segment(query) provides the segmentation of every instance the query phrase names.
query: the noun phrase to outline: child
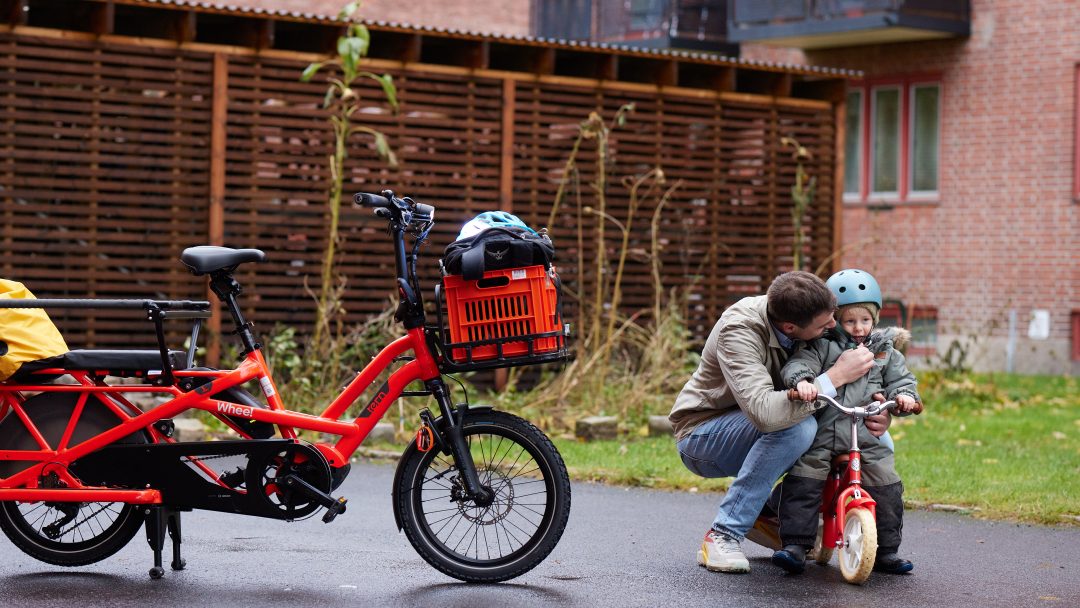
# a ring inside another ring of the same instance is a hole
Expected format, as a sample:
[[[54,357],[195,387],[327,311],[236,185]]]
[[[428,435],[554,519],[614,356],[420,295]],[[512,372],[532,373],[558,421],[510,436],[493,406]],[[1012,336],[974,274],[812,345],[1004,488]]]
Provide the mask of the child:
[[[785,385],[796,388],[804,401],[815,401],[819,391],[813,380],[824,370],[828,370],[845,349],[868,348],[875,354],[875,364],[863,378],[839,388],[835,399],[846,407],[866,405],[877,393],[897,402],[896,414],[904,414],[916,410],[919,399],[914,376],[906,367],[904,358],[894,343],[911,335],[905,330],[887,330],[872,333],[881,308],[880,288],[874,278],[864,271],[849,269],[834,274],[826,283],[838,298],[837,325],[793,355],[781,372]],[[832,407],[827,406],[817,412],[818,428],[813,444],[788,473],[779,489],[780,538],[783,548],[773,553],[772,562],[792,573],[803,572],[806,553],[814,544],[824,485],[833,455],[848,452],[851,443],[849,418]],[[863,484],[877,503],[878,550],[874,570],[897,574],[912,571],[913,563],[899,557],[903,510],[902,498],[903,486],[895,469],[892,451],[860,425],[858,433],[863,465],[862,474]]]

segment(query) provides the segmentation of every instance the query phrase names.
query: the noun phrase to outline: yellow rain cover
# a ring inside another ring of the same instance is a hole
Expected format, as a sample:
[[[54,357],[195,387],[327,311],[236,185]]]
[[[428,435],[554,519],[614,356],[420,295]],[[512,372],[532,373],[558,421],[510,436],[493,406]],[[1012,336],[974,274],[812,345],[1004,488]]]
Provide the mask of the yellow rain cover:
[[[0,382],[14,375],[23,363],[67,353],[69,349],[60,333],[49,317],[44,309],[36,308],[25,309],[7,308],[0,308]],[[0,300],[13,299],[35,299],[34,295],[21,283],[0,278]]]

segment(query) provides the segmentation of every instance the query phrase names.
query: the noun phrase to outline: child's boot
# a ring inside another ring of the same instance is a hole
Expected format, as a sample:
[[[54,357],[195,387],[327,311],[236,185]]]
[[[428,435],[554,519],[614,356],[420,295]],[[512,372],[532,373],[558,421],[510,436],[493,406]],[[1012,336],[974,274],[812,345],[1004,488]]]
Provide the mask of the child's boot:
[[[896,548],[883,548],[878,551],[873,570],[878,572],[882,572],[892,574],[904,574],[913,570],[913,562],[902,558],[898,554]]]
[[[790,574],[798,574],[803,572],[805,568],[807,548],[801,545],[794,544],[790,544],[775,552],[772,557],[772,563],[780,567]]]

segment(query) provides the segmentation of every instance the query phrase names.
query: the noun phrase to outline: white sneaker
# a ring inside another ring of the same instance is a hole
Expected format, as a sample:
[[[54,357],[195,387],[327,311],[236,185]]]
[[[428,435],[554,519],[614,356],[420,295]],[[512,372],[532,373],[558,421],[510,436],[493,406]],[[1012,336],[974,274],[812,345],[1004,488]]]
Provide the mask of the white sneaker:
[[[739,542],[726,534],[710,529],[706,534],[697,555],[699,565],[706,567],[710,571],[732,573],[746,573],[750,571],[748,560],[740,548]]]

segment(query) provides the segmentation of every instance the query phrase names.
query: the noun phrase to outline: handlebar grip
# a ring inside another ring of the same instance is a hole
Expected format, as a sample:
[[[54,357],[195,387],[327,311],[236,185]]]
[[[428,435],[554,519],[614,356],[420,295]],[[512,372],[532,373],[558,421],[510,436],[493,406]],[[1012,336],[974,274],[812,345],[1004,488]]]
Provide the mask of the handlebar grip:
[[[354,201],[355,204],[367,207],[380,208],[388,208],[392,206],[392,202],[385,197],[377,194],[375,194],[361,192],[354,195]]]
[[[789,401],[798,401],[800,400],[798,391],[795,389],[789,389],[787,392],[787,397]]]

